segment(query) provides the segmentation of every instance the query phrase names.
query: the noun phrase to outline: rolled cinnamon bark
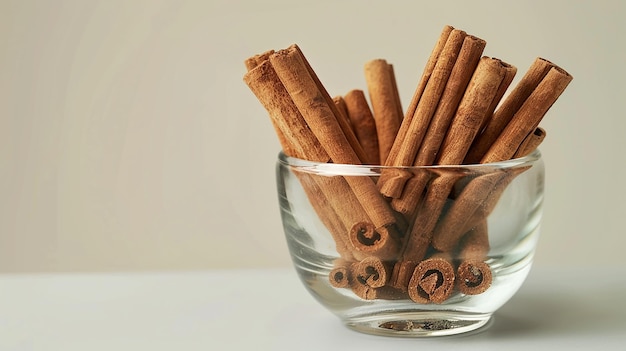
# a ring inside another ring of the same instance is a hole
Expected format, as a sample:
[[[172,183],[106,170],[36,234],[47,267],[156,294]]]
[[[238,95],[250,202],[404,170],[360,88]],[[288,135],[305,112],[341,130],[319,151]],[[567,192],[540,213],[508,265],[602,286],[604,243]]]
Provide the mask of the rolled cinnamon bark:
[[[376,59],[367,62],[364,67],[365,78],[372,106],[373,114],[376,125],[379,147],[379,160],[386,160],[398,132],[403,116],[402,108],[399,104],[400,100],[392,65],[383,59]]]
[[[350,246],[355,249],[351,251],[354,258],[361,259],[368,256],[374,256],[386,259],[394,259],[397,255],[400,249],[399,240],[387,232],[381,230],[377,230],[371,222],[355,222],[350,229],[348,235]]]
[[[420,147],[415,161],[413,165],[418,166],[425,166],[433,164],[452,120],[471,79],[481,58],[482,53],[486,45],[486,41],[477,37],[471,35],[467,35],[464,40],[458,56],[444,90],[436,110],[433,116],[424,139]]]
[[[515,154],[512,158],[517,158],[525,156],[531,153],[540,145],[547,135],[545,129],[538,127],[532,133],[527,136],[519,147]]]
[[[279,79],[269,61],[265,60],[254,67],[243,76],[245,82],[268,112],[271,121],[283,150],[289,156],[320,162],[328,162],[330,158],[317,139],[310,130],[302,116]],[[298,177],[311,204],[321,220],[335,240],[337,252],[343,257],[352,258],[352,249],[348,237],[348,229],[342,217],[346,212],[359,218],[367,219],[367,216],[358,217],[358,212],[355,208],[358,204],[350,204],[350,200],[340,203],[336,201],[337,197],[333,192],[346,188],[338,179],[324,179],[306,174],[298,173]],[[246,62],[254,62],[272,51],[258,55],[251,59]]]
[[[347,141],[361,163],[365,164],[370,163],[350,126],[347,122],[348,120],[346,116],[342,116],[344,113],[336,107],[330,95],[324,87],[316,73],[313,69],[305,56],[302,52],[298,45],[294,44],[284,50],[280,50],[284,52],[289,51],[295,56],[298,56],[300,62],[306,69],[308,76],[313,82],[321,96],[329,107],[337,122]],[[269,57],[275,56],[276,52]]]
[[[454,184],[461,176],[460,174],[442,173],[441,175],[433,179],[427,188],[423,203],[426,206],[418,211],[412,227],[403,247],[401,257],[395,265],[390,283],[394,288],[401,289],[407,285],[413,273],[413,269],[420,261],[424,259],[430,246],[434,229],[436,225],[441,211],[444,207],[448,196]]]
[[[436,164],[445,165],[456,165],[462,162],[471,144],[484,120],[492,113],[493,100],[497,97],[498,90],[504,83],[506,71],[510,69],[510,65],[496,58],[482,57],[479,62],[474,72],[456,111],[455,115],[442,142],[438,152]],[[412,190],[403,193],[400,198],[392,200],[391,204],[394,209],[410,217],[415,210],[420,197],[421,191]],[[441,209],[428,209],[428,211],[435,211],[431,214],[437,216]],[[425,207],[432,207],[432,204],[425,203]],[[425,184],[418,184],[422,188]]]
[[[432,74],[436,64],[450,34],[454,28],[452,26],[446,25],[442,30],[438,39],[430,54],[415,91],[399,130],[395,141],[386,160],[380,160],[386,165],[393,165],[394,161],[398,154],[415,113],[415,111],[427,84]]]
[[[564,70],[558,67],[552,67],[541,82],[515,114],[511,120],[506,126],[502,132],[490,147],[481,160],[481,163],[486,163],[502,161],[512,158],[526,136],[534,130],[550,108],[572,80],[572,76]]]
[[[397,148],[397,153],[393,159],[386,162],[387,165],[396,166],[409,166],[413,165],[418,150],[427,131],[431,119],[435,111],[457,58],[466,35],[464,31],[453,29],[450,33],[417,104],[413,117],[404,120],[403,124],[408,123],[405,134],[402,140],[396,139],[393,148]],[[395,169],[389,169],[382,172],[378,185],[382,194],[388,197],[395,198],[400,196],[406,182],[410,177],[410,173]]]
[[[414,166],[425,166],[432,165],[436,159],[440,147],[461,100],[476,69],[486,44],[484,40],[468,34],[464,40],[457,59],[455,63],[436,110],[431,120],[428,130],[420,147],[414,162]],[[408,180],[401,195],[400,200],[396,200],[392,203],[394,208],[411,218],[421,197],[424,188],[431,177],[427,172],[421,172]]]
[[[360,160],[352,148],[338,124],[338,119],[333,111],[336,107],[334,103],[328,104],[318,85],[309,73],[301,53],[294,45],[287,49],[278,51],[270,56],[270,61],[274,67],[278,76],[313,133],[318,139],[334,163],[360,164]],[[368,216],[370,221],[382,237],[390,235],[390,240],[383,240],[383,242],[399,247],[395,242],[400,236],[395,215],[385,200],[378,191],[376,185],[370,177],[358,176],[346,176],[344,178],[350,187]]]
[[[442,30],[435,45],[432,50],[421,76],[418,84],[406,112],[405,118],[409,123],[411,118],[412,119],[418,104],[434,70],[435,66],[444,47],[451,33],[455,28],[449,25],[445,25]],[[406,135],[400,131],[399,136],[402,138]]]
[[[266,60],[244,75],[244,80],[251,90],[268,112],[283,149],[287,155],[303,159],[325,163],[330,161],[330,157],[317,138],[311,131],[303,117],[283,85],[270,62]],[[335,240],[338,253],[343,257],[348,258],[352,257],[352,251],[361,251],[365,249],[369,254],[378,250],[387,250],[381,242],[372,242],[374,247],[354,248],[348,237],[349,229],[357,222],[369,221],[367,214],[343,177],[323,177],[301,172],[295,172],[309,198],[311,204]]]
[[[474,141],[465,159],[464,163],[469,164],[480,162],[484,155],[502,132],[506,126],[546,75],[551,68],[556,66],[551,62],[542,58],[536,58],[524,75],[504,101],[497,109],[489,120],[481,133]]]
[[[332,286],[338,288],[346,288],[350,286],[352,279],[350,265],[349,261],[341,259],[335,261],[335,266],[329,274],[329,281]]]
[[[265,60],[244,75],[244,81],[267,111],[284,152],[289,156],[305,159],[317,162],[329,162],[330,158],[318,140],[308,127],[306,122],[292,100],[289,94],[280,80],[270,62]]]
[[[375,165],[381,164],[379,149],[379,144],[375,121],[363,91],[356,89],[350,91],[343,96],[347,111],[347,113],[359,142],[363,148],[368,160]]]
[[[432,303],[441,304],[453,293],[455,278],[455,271],[448,254],[438,253],[427,259],[420,262],[416,267],[410,280],[408,287],[408,292],[410,297],[414,302],[423,304]]]
[[[500,60],[483,56],[478,64],[465,92],[443,142],[439,155],[439,163],[452,165],[460,163],[464,158],[472,139],[476,134],[485,117],[493,111],[489,111],[498,88],[502,83],[508,65]],[[462,173],[443,170],[441,175],[433,179],[428,186],[422,202],[423,206],[417,212],[413,225],[404,247],[401,261],[418,262],[424,257],[431,243],[436,226],[449,195],[457,180],[463,177]],[[395,210],[404,214],[409,218],[413,218],[418,203],[414,198],[420,196],[413,193],[403,193],[402,197],[391,201],[392,206]],[[406,277],[394,275],[394,284],[404,284]],[[408,270],[401,265],[410,265],[410,263],[400,263],[395,272]]]
[[[434,231],[432,239],[432,246],[439,251],[450,251],[456,247],[461,236],[466,233],[467,229],[475,211],[491,197],[498,197],[506,186],[503,184],[501,192],[496,185],[503,181],[505,174],[504,172],[497,172],[480,175],[468,182],[460,194],[454,201],[445,215],[441,218]]]
[[[388,263],[384,262],[377,257],[370,256],[360,261],[352,266],[352,277],[362,285],[366,285],[372,288],[379,288],[385,286],[390,275],[390,266]]]
[[[354,128],[349,118],[348,113],[347,107],[345,101],[342,96],[335,96],[334,98],[333,96],[333,101],[336,107],[340,113],[337,117],[338,118],[343,118],[345,121],[342,123],[349,127],[350,131],[356,134]],[[369,158],[368,161],[369,163]]]
[[[457,268],[456,281],[457,288],[461,293],[469,295],[474,295],[482,293],[488,289],[492,283],[493,277],[490,266],[485,262],[489,249],[489,244],[486,220],[482,220],[479,224],[464,236],[460,244],[460,250],[459,255],[460,263]]]
[[[252,70],[264,61],[268,59],[270,55],[274,53],[274,50],[269,50],[259,54],[255,55],[245,60],[244,63],[248,71]]]
[[[476,177],[466,184],[438,224],[433,236],[432,244],[436,249],[446,251],[452,249],[457,241],[466,233],[488,217],[494,209],[503,193],[511,182],[520,174],[529,169],[529,166],[510,169],[503,169],[502,172],[487,174]],[[527,143],[519,149],[516,157],[523,157],[534,151],[539,145],[545,135],[542,128],[537,135],[529,135]]]
[[[480,61],[459,106],[454,119],[439,151],[437,164],[445,165],[460,164],[465,157],[484,120],[493,113],[493,109],[495,105],[494,100],[499,99],[499,90],[506,86],[507,71],[513,70],[512,66],[496,58],[483,57]]]
[[[544,115],[565,89],[572,79],[571,75],[562,69],[544,60],[537,60],[536,66],[548,65],[550,68],[522,104],[508,103],[513,107],[520,106],[502,132],[481,159],[481,163],[495,162],[509,159],[515,156],[519,148],[530,133],[534,131]],[[441,250],[451,246],[455,238],[457,238],[467,226],[457,222],[451,218],[471,218],[475,221],[482,216],[486,216],[492,210],[500,196],[510,181],[524,169],[518,172],[514,172],[508,177],[503,179],[499,190],[494,188],[492,183],[487,184],[483,187],[477,184],[472,185],[473,182],[480,181],[480,177],[472,181],[458,198],[444,219],[441,225],[444,229],[439,230],[434,236],[433,244]],[[524,77],[529,77],[520,90],[527,91],[537,77],[541,77],[542,73],[541,69],[535,67]],[[483,213],[471,215],[479,208],[484,208]],[[527,94],[517,93],[518,97],[522,97]],[[523,152],[532,151],[527,149]]]

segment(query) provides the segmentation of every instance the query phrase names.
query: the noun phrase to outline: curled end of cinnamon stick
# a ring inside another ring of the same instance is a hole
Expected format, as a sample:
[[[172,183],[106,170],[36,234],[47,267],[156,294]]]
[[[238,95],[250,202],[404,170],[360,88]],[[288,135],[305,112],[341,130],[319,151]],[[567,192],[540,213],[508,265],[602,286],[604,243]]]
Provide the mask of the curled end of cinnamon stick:
[[[344,288],[349,287],[350,283],[350,271],[347,267],[343,266],[338,266],[333,269],[329,274],[329,279],[330,283],[333,287],[340,288]]]
[[[357,252],[368,254],[384,259],[391,259],[396,257],[399,247],[398,243],[393,236],[398,234],[393,230],[387,227],[383,227],[376,229],[372,223],[366,222],[358,222],[351,227],[349,234],[349,238],[350,242]]]
[[[488,264],[482,261],[474,260],[469,260],[461,263],[457,270],[457,288],[463,293],[469,295],[476,295],[485,292],[490,287],[493,278],[491,270]]]
[[[408,286],[409,297],[415,302],[424,304],[429,303],[442,303],[450,296],[453,290],[455,278],[455,274],[453,266],[448,260],[441,258],[430,258],[419,263],[415,269]]]
[[[389,271],[390,271],[389,265],[385,263],[377,257],[367,257],[356,264],[352,273],[355,280],[360,284],[375,288],[383,287],[387,282],[390,275]]]

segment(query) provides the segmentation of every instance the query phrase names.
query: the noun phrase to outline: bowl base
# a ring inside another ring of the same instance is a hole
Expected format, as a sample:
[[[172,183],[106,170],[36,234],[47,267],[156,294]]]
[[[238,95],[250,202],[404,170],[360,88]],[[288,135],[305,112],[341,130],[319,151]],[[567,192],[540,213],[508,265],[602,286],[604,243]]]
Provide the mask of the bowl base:
[[[394,311],[393,313],[385,314],[378,313],[374,315],[370,315],[347,318],[343,322],[349,328],[362,333],[385,336],[402,337],[422,337],[447,336],[479,331],[484,329],[490,325],[491,318],[491,314],[478,314],[446,311],[402,312]]]

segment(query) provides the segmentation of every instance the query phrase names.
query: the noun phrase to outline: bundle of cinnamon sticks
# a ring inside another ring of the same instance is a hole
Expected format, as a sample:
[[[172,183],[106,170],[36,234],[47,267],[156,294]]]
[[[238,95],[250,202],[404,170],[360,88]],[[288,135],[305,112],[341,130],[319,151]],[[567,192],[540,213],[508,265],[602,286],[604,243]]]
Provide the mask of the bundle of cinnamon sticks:
[[[517,71],[514,66],[499,59],[483,55],[485,40],[445,25],[432,51],[407,110],[403,112],[392,65],[381,58],[365,63],[367,91],[356,89],[331,98],[297,44],[278,51],[271,50],[248,58],[245,62],[247,69],[244,80],[268,113],[285,155],[323,163],[399,166],[383,168],[380,177],[350,176],[323,177],[303,172],[296,174],[319,217],[333,236],[339,256],[329,276],[330,283],[337,288],[347,288],[363,299],[411,299],[418,303],[443,303],[455,292],[471,295],[485,292],[493,280],[491,269],[486,262],[489,250],[487,217],[510,182],[525,169],[479,174],[470,178],[444,172],[435,177],[431,172],[417,172],[405,166],[454,165],[497,162],[528,155],[540,144],[546,135],[539,123],[572,79],[571,75],[553,63],[539,57],[504,99]]]

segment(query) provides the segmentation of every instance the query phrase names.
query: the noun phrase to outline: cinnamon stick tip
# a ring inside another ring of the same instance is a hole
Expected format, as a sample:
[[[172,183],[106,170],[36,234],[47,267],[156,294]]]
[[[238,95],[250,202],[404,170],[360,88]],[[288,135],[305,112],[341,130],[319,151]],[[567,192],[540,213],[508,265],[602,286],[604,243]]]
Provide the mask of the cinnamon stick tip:
[[[533,132],[534,135],[541,137],[546,135],[546,133],[545,129],[541,127],[537,127]]]
[[[568,72],[564,69],[558,65],[547,59],[543,57],[538,57],[537,56],[536,61],[541,61],[548,65],[548,66],[552,67],[558,71],[562,74],[568,77],[570,77],[570,81],[574,77]]]

